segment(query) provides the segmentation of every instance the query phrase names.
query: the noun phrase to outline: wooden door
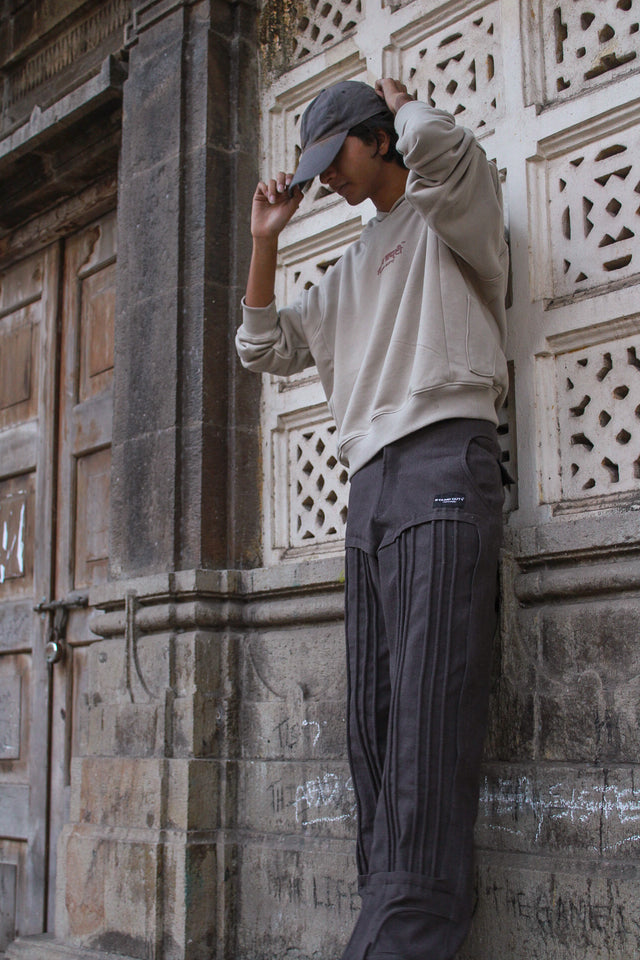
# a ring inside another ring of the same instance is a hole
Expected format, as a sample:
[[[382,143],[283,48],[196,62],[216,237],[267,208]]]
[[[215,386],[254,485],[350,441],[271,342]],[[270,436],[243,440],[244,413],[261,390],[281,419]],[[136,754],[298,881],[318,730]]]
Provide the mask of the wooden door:
[[[97,638],[90,632],[88,607],[73,605],[74,599],[86,599],[92,585],[106,580],[108,568],[109,491],[110,486],[115,295],[116,213],[104,217],[67,241],[64,256],[59,391],[59,422],[57,448],[57,517],[55,563],[55,601],[69,600],[63,659],[54,665],[52,683],[51,764],[49,830],[50,848],[48,894],[49,930],[54,916],[56,849],[59,834],[68,817],[71,760],[86,751],[87,648]]]
[[[90,587],[107,576],[109,490],[115,285],[115,218],[112,213],[61,243],[3,273],[0,289],[0,950],[14,937],[53,929],[57,837],[66,818],[72,757],[84,750],[85,663],[87,646],[96,639],[90,631],[85,603]],[[53,639],[61,656],[55,661]],[[63,627],[55,638],[51,630]]]
[[[56,383],[55,370],[56,340],[60,249],[57,245],[3,272],[0,278],[0,951],[16,932],[35,933],[44,928],[45,865],[47,849],[49,670],[44,656],[46,625],[32,609],[40,598],[51,596],[52,583],[53,451]]]

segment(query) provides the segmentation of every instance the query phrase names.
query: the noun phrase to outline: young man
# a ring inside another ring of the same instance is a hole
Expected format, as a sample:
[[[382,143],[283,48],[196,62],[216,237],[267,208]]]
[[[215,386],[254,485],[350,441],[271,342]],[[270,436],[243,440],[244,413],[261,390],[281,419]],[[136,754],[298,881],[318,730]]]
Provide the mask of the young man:
[[[449,960],[467,933],[471,909],[472,844],[487,707],[503,492],[495,425],[508,383],[504,353],[507,258],[498,175],[469,130],[455,126],[452,116],[411,99],[402,83],[384,78],[373,87],[349,80],[324,90],[304,113],[301,130],[303,150],[295,177],[283,173],[256,188],[252,213],[253,254],[237,348],[245,367],[286,376],[315,362],[337,426],[340,459],[350,469],[351,487],[346,539],[346,616],[348,683],[348,747],[358,806],[357,854],[362,910],[342,960]],[[276,309],[274,291],[278,236],[303,199],[299,185],[315,176],[354,205],[370,197],[378,213],[331,271],[291,306]]]

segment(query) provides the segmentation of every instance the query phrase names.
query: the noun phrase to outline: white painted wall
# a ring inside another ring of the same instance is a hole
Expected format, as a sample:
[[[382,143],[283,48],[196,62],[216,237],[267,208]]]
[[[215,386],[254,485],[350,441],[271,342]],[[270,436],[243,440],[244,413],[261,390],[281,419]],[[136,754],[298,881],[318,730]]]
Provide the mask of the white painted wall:
[[[373,80],[382,75],[398,76],[420,98],[453,112],[458,122],[472,128],[501,170],[512,257],[513,287],[508,354],[513,370],[512,390],[501,433],[505,461],[519,483],[508,499],[508,526],[515,528],[561,523],[571,515],[597,511],[604,523],[622,507],[633,508],[640,489],[640,308],[636,283],[640,275],[640,31],[640,0],[414,0],[408,3],[321,1],[302,18],[292,68],[263,84],[263,173],[295,168],[299,119],[306,105],[324,86],[341,79]],[[317,377],[310,371],[287,380],[265,377],[262,415],[264,456],[265,560],[269,563],[341,550],[344,527],[347,477],[335,458],[330,422]],[[277,292],[279,302],[290,302],[302,286],[316,281],[357,235],[373,211],[369,205],[352,209],[317,183],[282,237]]]

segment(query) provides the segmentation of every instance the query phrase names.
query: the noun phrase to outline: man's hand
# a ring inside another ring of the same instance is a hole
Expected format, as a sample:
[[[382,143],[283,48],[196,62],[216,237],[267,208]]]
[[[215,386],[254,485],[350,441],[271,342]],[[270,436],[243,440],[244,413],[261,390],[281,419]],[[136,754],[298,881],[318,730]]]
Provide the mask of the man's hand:
[[[254,239],[277,238],[283,229],[295,213],[303,197],[302,191],[298,187],[294,188],[293,195],[289,193],[289,188],[293,175],[280,172],[277,177],[266,182],[259,182],[253,197],[251,222],[251,231]]]
[[[397,80],[390,78],[383,78],[376,81],[375,86],[375,91],[385,102],[391,113],[395,115],[403,104],[414,99],[408,94],[406,86]]]

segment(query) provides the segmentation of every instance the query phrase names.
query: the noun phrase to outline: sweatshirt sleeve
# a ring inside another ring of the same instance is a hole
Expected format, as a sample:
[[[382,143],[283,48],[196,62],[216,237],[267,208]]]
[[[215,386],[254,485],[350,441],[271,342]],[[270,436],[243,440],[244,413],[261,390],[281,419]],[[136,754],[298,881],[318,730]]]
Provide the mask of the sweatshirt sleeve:
[[[490,281],[504,277],[507,269],[507,249],[505,240],[500,183],[495,165],[490,163],[470,130],[456,125],[452,115],[420,102],[413,101],[403,105],[396,115],[396,127],[399,136],[398,148],[409,171],[406,192],[407,199],[448,247],[468,264],[481,280]]]
[[[236,334],[236,349],[243,366],[252,371],[273,373],[282,376],[287,376],[314,364],[304,331],[302,316],[302,306],[300,301],[278,311],[274,300],[268,307],[260,308],[248,307],[242,299],[243,320]]]

